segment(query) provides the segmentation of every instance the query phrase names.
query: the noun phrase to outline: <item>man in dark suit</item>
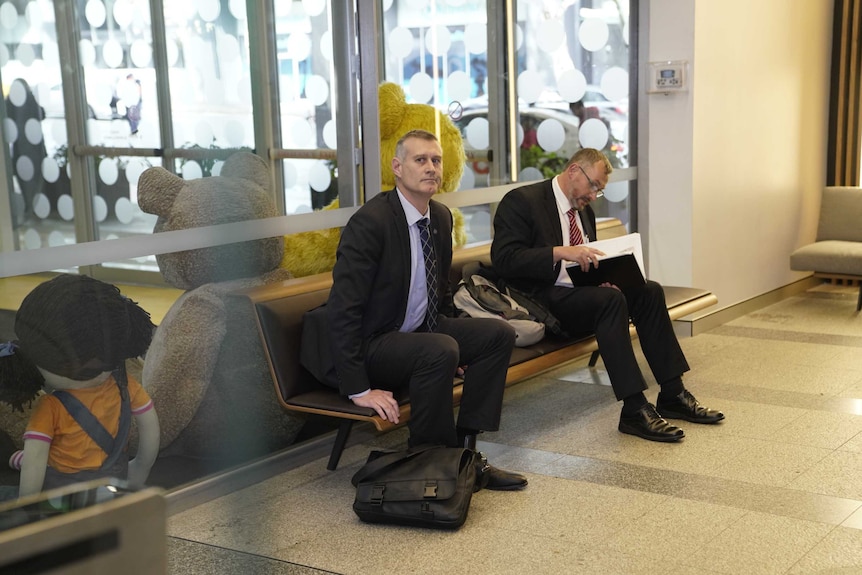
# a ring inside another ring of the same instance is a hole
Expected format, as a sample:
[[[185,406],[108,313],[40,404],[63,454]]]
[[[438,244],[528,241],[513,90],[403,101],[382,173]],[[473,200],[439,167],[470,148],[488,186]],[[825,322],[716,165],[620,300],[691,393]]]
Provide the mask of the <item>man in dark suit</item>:
[[[442,171],[442,150],[435,135],[418,129],[405,134],[398,142],[392,164],[397,188],[370,199],[353,215],[343,230],[333,274],[333,284],[326,309],[332,341],[333,360],[340,391],[358,405],[373,408],[384,420],[399,422],[399,406],[391,391],[407,385],[411,402],[410,445],[431,444],[476,448],[476,435],[481,431],[499,428],[505,379],[516,334],[508,323],[494,319],[454,318],[449,278],[452,255],[452,216],[447,207],[431,199],[440,187]],[[523,476],[484,465],[481,480],[486,488],[501,490],[522,489],[528,481]],[[453,379],[458,372],[465,375],[457,427],[452,409]]]
[[[624,401],[618,430],[650,440],[669,442],[681,440],[685,432],[665,419],[681,419],[696,423],[716,423],[725,418],[722,413],[702,406],[684,386],[681,377],[689,368],[671,325],[661,285],[650,280],[641,288],[625,292],[610,284],[594,287],[574,287],[563,263],[576,262],[585,270],[592,263],[598,266],[598,256],[606,255],[588,244],[596,238],[595,214],[589,204],[602,195],[612,168],[606,157],[596,149],[581,149],[571,159],[560,174],[551,179],[517,188],[509,192],[499,204],[494,221],[494,237],[491,250],[492,263],[499,274],[513,286],[529,293],[547,305],[566,331],[572,335],[595,333],[617,400]],[[629,334],[629,318],[636,326],[644,354],[661,389],[655,406],[648,402],[643,392],[647,385],[637,363]]]

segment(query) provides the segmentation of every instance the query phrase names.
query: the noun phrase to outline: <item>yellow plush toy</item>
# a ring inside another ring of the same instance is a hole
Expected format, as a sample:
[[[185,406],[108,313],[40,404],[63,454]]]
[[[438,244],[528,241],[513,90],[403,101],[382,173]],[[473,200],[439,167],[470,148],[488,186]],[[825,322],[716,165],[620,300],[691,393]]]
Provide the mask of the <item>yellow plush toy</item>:
[[[443,178],[439,193],[453,192],[458,188],[464,168],[465,156],[462,137],[459,130],[448,117],[432,106],[424,104],[407,104],[403,88],[393,83],[383,83],[378,90],[380,117],[380,157],[383,191],[395,188],[395,180],[391,168],[397,142],[408,130],[423,129],[436,134],[443,149]],[[281,267],[288,270],[296,277],[304,276],[331,270],[334,266],[336,250],[340,237],[340,229],[334,228],[284,236],[285,248]],[[457,210],[452,210],[455,221],[453,229],[453,240],[455,245],[462,245],[467,242],[463,215]],[[339,205],[337,199],[324,209],[337,209]]]

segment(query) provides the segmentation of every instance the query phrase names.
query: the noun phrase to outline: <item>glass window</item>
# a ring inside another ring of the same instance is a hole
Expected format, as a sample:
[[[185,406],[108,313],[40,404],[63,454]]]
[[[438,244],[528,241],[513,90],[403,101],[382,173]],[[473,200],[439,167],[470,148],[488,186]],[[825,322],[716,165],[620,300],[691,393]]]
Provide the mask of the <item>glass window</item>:
[[[67,148],[62,96],[59,52],[52,3],[48,0],[34,2],[1,2],[0,10],[0,75],[5,106],[5,118],[3,122],[3,139],[11,152],[12,184],[9,207],[19,249],[34,249],[74,242],[73,214],[65,163],[59,160]]]
[[[195,2],[166,2],[164,14],[174,143],[177,148],[220,149],[254,148],[254,130],[253,125],[247,18],[245,1],[196,0]],[[186,180],[219,174],[221,161],[212,158],[207,160],[189,159],[177,159],[175,168]]]
[[[467,159],[458,190],[465,190],[488,186],[489,164],[488,160],[487,77],[487,3],[482,0],[447,1],[441,0],[394,0],[383,2],[383,54],[385,65],[385,80],[401,85],[409,103],[430,104],[446,114],[462,132]],[[491,224],[489,206],[461,207],[467,244],[490,239]]]
[[[487,21],[486,2],[482,0],[466,0],[455,2],[439,0],[383,0],[385,80],[402,85],[408,102],[433,105],[448,115],[465,136],[465,149],[468,159],[459,189],[470,189],[487,186],[487,152],[488,148],[487,125]],[[475,118],[484,118],[484,130],[470,123]]]
[[[165,31],[153,30],[150,0],[0,0],[0,62],[5,116],[3,135],[12,170],[10,213],[3,218],[14,222],[16,247],[24,249],[151,233],[155,218],[137,207],[137,178],[144,169],[162,164],[160,155],[121,155],[99,148],[164,149],[169,167],[188,179],[220,174],[221,159],[230,149],[262,147],[256,152],[279,158],[272,177],[283,182],[285,213],[295,214],[326,206],[337,196],[337,108],[346,122],[359,108],[356,101],[337,101],[340,94],[355,94],[344,88],[342,58],[369,42],[380,46],[381,79],[401,84],[410,103],[430,104],[449,116],[462,132],[467,158],[457,190],[464,191],[515,180],[526,181],[551,176],[579,146],[603,148],[618,169],[629,166],[629,16],[630,0],[518,0],[515,22],[505,21],[505,6],[483,0],[379,0],[382,37],[347,38],[333,32],[351,28],[340,17],[353,17],[359,3],[349,8],[323,0],[273,0],[271,28],[253,36],[249,31],[247,6],[260,11],[258,4],[237,0],[204,0],[164,3]],[[596,210],[628,222],[633,203],[627,181],[611,184]],[[462,207],[468,243],[490,238],[491,225],[489,206]],[[279,95],[271,110],[257,110],[259,118],[275,118],[280,129],[255,135],[251,84],[273,86],[259,102]],[[70,177],[70,169],[82,165],[68,149],[81,144],[97,147],[89,152],[93,189]],[[65,110],[69,97],[63,78],[71,78],[70,63],[83,69],[80,110]],[[271,74],[252,79],[249,46],[273,57],[260,69]],[[499,41],[489,45],[489,26],[514,39],[513,52]],[[167,69],[157,68],[153,53],[164,35]],[[155,270],[154,259],[115,264]],[[59,53],[69,37],[78,39],[76,54]],[[515,126],[501,120],[503,108],[518,111]],[[171,149],[194,148],[194,157],[171,158]],[[92,221],[74,212],[92,202]],[[500,62],[510,62],[516,73],[508,77]],[[340,126],[342,140],[352,127],[358,135],[359,126]],[[65,30],[66,17],[73,15],[75,30]],[[169,90],[157,83],[167,74]],[[489,98],[497,103],[489,116]],[[496,126],[511,133],[497,135]]]
[[[520,165],[519,182],[546,178],[558,173],[568,159],[581,147],[590,147],[602,150],[615,168],[628,167],[629,134],[629,3],[603,0],[549,1],[541,3],[519,0],[517,6],[517,85],[519,118],[518,133]],[[595,204],[598,215],[612,215],[628,223],[628,182],[618,182],[608,186],[604,200]]]
[[[162,148],[158,119],[158,106],[152,44],[152,32],[149,0],[117,0],[113,2],[98,0],[77,0],[77,13],[81,36],[78,46],[78,58],[84,73],[84,88],[86,99],[86,141],[87,145],[120,148]],[[152,232],[156,217],[143,212],[137,205],[137,178],[146,168],[161,165],[161,158],[134,156],[108,157],[100,154],[93,157],[96,187],[93,199],[93,215],[100,239],[109,239]],[[157,270],[154,257],[142,257],[131,261],[109,262],[105,266]],[[58,160],[65,163],[68,159],[60,154]]]
[[[335,72],[333,64],[333,41],[330,27],[331,13],[330,3],[323,0],[303,1],[278,1],[274,3],[282,148],[305,151],[294,155],[301,157],[283,160],[283,174],[286,214],[303,213],[322,208],[338,197],[336,155]]]

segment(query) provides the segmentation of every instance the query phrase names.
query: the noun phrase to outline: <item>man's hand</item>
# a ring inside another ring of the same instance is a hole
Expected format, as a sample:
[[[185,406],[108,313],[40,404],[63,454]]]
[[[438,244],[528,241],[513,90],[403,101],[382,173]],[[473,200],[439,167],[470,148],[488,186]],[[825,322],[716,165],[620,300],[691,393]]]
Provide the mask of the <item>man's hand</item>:
[[[601,284],[597,287],[606,287],[616,289],[617,291],[621,291],[619,287],[609,282],[605,282]]]
[[[362,407],[368,407],[374,409],[381,418],[395,424],[399,423],[399,416],[400,412],[398,404],[391,391],[378,389],[371,389],[368,393],[360,397],[356,397],[352,399],[355,404]]]
[[[554,262],[562,260],[577,262],[580,266],[582,271],[588,270],[591,262],[598,268],[599,262],[599,256],[605,256],[604,252],[584,244],[574,246],[557,246],[553,248]]]

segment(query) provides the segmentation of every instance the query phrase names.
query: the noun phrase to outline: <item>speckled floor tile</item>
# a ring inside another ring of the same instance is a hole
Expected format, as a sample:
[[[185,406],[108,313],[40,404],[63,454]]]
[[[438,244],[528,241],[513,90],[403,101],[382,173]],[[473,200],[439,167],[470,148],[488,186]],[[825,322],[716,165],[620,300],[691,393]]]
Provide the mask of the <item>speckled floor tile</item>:
[[[660,504],[651,512],[637,518],[615,534],[607,547],[623,552],[662,559],[675,558],[682,556],[697,556],[697,550],[719,537],[721,533],[730,528],[747,512],[741,509],[706,503],[686,501],[669,498]]]
[[[857,453],[837,450],[831,453],[816,464],[811,466],[791,483],[791,487],[815,493],[862,500],[862,453]]]
[[[862,433],[860,433],[855,436],[847,441],[847,442],[840,446],[840,450],[853,452],[862,454]]]
[[[748,575],[783,574],[826,537],[834,527],[830,525],[775,516],[763,513],[748,512],[706,544],[683,555],[683,561],[694,569],[703,564],[705,556],[709,558],[708,564],[722,570],[733,573],[744,573]]]
[[[732,376],[734,384],[783,391],[836,395],[859,381],[859,374],[858,370],[840,369],[824,365],[820,366],[792,364],[782,357],[772,357],[764,356],[759,361],[759,369],[751,369],[751,363],[742,359],[732,358],[699,370],[696,375],[703,380],[721,383]]]
[[[731,359],[748,363],[763,361],[764,358],[776,358],[791,365],[804,365],[820,367],[827,363],[831,367],[836,367],[835,360],[842,352],[844,348],[838,346],[819,343],[788,341],[780,339],[771,340],[760,337],[756,339],[758,345],[752,345],[752,337],[735,337],[730,345],[722,348],[721,354]],[[784,334],[780,332],[771,332],[771,336],[781,338]],[[731,329],[725,329],[720,333],[725,333]],[[740,329],[735,333],[741,333]]]
[[[862,573],[862,531],[838,527],[833,530],[819,543],[805,555],[790,569],[789,574],[800,575],[808,573],[830,573],[841,574]]]
[[[266,575],[324,575],[330,572],[250,554],[169,537],[167,542],[168,562],[168,573],[187,575],[232,575],[243,574]]]
[[[335,524],[355,518],[351,508],[354,492],[349,480],[359,465],[346,465],[333,472],[325,471],[325,461],[320,460],[317,479],[291,487],[279,482],[280,476],[231,494],[171,517],[168,523],[169,535],[218,546],[271,556],[273,549],[303,540],[308,530],[318,531],[331,522]],[[315,517],[314,522],[292,520],[293,517]]]
[[[714,475],[718,477],[777,487],[785,487],[800,476],[830,455],[831,451],[827,449],[760,440],[750,438],[739,451],[736,457],[715,470]]]
[[[764,438],[768,440],[832,449],[837,449],[855,437],[862,433],[862,415],[816,411],[810,410]]]
[[[852,528],[862,530],[862,504],[861,502],[859,508],[846,520],[840,525],[843,527]]]
[[[574,543],[596,545],[635,519],[654,508],[658,503],[666,500],[666,496],[577,481],[534,475],[528,488],[520,492],[480,492],[473,504],[475,510],[479,511],[472,519],[476,525],[564,540]]]
[[[853,347],[847,346],[849,347],[840,347],[837,354],[830,360],[830,364],[832,367],[856,370],[862,373],[862,355],[860,355],[859,348],[854,346]],[[862,391],[862,384],[857,388]]]
[[[345,525],[337,537],[312,539],[290,552],[300,560],[307,558],[323,564],[331,571],[347,575],[391,572],[429,575],[465,572],[507,575],[572,573],[603,575],[610,573],[624,573],[634,575],[652,575],[657,572],[678,575],[690,573],[690,568],[674,561],[660,560],[617,552],[606,548],[528,533],[475,525],[471,516],[464,527],[456,533],[424,531],[385,526]],[[708,575],[722,572],[701,571]]]

